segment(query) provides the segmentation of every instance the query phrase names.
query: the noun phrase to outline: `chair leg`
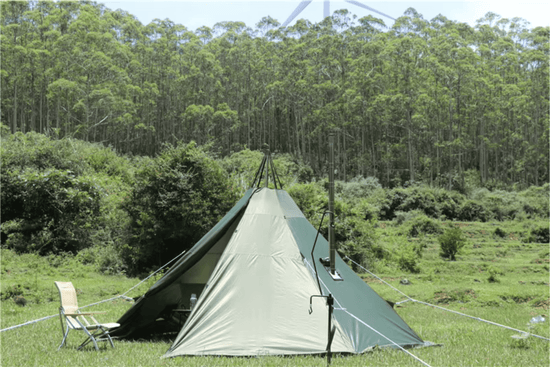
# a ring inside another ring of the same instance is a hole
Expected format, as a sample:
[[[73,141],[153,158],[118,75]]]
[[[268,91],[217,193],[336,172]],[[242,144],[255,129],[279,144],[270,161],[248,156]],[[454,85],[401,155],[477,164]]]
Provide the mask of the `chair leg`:
[[[79,350],[89,343],[90,341],[93,342],[96,351],[100,351],[99,350],[95,337],[96,336],[92,334],[85,328],[82,330],[88,335],[88,339],[87,339],[76,349]]]
[[[109,330],[108,332],[107,330],[106,335],[112,347],[113,348],[114,348],[114,344],[111,337],[109,333]]]
[[[68,326],[67,327],[65,334],[64,332],[64,337],[63,337],[61,345],[58,348],[58,350],[64,345],[67,339],[69,331],[70,330]]]
[[[109,341],[109,342],[114,349],[114,344],[112,339],[110,335],[110,331],[107,329],[100,328],[101,331],[95,334],[96,336],[96,340],[99,341]]]

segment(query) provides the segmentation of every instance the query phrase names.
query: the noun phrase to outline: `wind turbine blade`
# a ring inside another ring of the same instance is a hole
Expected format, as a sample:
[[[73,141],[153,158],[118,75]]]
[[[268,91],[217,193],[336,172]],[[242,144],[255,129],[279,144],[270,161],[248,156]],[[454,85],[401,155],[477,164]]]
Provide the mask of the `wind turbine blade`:
[[[325,0],[324,3],[324,12],[323,19],[330,16],[330,4],[329,0]]]
[[[386,17],[391,19],[395,21],[395,20],[397,20],[392,17],[379,11],[361,3],[359,1],[351,0],[344,0],[347,2],[363,8],[379,14]]]
[[[304,0],[300,2],[300,3],[297,7],[289,17],[281,26],[282,27],[286,27],[289,23],[293,21],[293,19],[305,9],[312,1],[313,0]]]

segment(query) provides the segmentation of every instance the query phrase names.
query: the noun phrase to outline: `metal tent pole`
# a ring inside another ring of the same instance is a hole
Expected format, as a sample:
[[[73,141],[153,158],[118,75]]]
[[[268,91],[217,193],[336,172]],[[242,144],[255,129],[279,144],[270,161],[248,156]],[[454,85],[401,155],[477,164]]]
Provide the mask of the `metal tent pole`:
[[[336,273],[335,265],[336,255],[334,227],[334,133],[332,130],[329,135],[329,204],[328,202],[329,208],[329,248],[330,266],[330,270],[331,274],[335,275]]]

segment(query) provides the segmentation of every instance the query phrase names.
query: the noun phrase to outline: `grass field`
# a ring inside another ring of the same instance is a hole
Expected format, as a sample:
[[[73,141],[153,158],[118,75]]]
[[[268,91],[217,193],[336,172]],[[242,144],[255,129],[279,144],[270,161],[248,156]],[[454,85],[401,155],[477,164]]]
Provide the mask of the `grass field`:
[[[523,224],[519,222],[495,223],[464,223],[460,225],[468,238],[468,243],[454,262],[444,261],[438,255],[439,249],[435,237],[427,236],[421,238],[405,239],[401,233],[403,229],[390,221],[379,225],[380,238],[390,250],[397,243],[422,241],[424,249],[418,264],[419,273],[407,273],[383,264],[375,266],[376,273],[385,281],[415,299],[523,330],[528,330],[528,322],[533,316],[546,315],[546,321],[535,325],[529,331],[550,339],[548,312],[550,301],[548,244],[522,243],[517,233],[521,232]],[[84,335],[74,332],[70,334],[67,347],[57,351],[62,335],[58,317],[1,333],[1,366],[92,366],[96,365],[129,366],[324,366],[327,360],[320,356],[239,358],[185,357],[170,359],[160,359],[170,346],[170,340],[115,341],[115,350],[102,344],[98,353],[91,346],[83,351],[75,351]],[[417,303],[408,302],[396,306],[396,311],[423,339],[443,346],[410,350],[413,354],[432,366],[549,366],[549,341],[530,337],[523,339],[512,338],[517,332],[494,326]],[[59,303],[54,281],[72,281],[78,290],[80,306],[111,298],[123,293],[140,281],[122,276],[105,276],[97,273],[71,256],[42,258],[34,255],[16,255],[7,250],[2,250],[2,280],[1,329],[46,316],[56,314]],[[421,366],[419,362],[401,351],[384,349],[358,356],[335,356],[333,366]],[[115,321],[130,307],[130,303],[121,298],[86,309],[108,311],[99,321]],[[391,301],[402,301],[404,297],[371,275],[359,274],[383,297]],[[150,281],[126,295],[133,297],[143,294],[154,280]],[[21,294],[29,302],[24,307],[16,304],[12,296]],[[495,235],[496,226],[506,230],[506,236]],[[405,278],[409,281],[409,285],[399,284]]]

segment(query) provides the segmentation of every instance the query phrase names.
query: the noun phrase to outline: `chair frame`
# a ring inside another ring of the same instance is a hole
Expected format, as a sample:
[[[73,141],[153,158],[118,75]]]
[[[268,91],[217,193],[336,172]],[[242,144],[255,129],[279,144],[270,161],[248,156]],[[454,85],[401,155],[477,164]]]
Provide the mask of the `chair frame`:
[[[96,350],[99,351],[97,341],[109,341],[114,349],[114,344],[110,335],[110,330],[120,326],[118,323],[111,323],[101,324],[95,319],[94,315],[107,313],[103,311],[89,312],[81,312],[78,307],[76,294],[76,290],[71,282],[54,282],[59,292],[61,303],[59,310],[60,320],[63,337],[62,344],[58,347],[58,351],[66,343],[68,336],[70,330],[83,330],[87,336],[86,340],[76,349],[79,350],[91,342],[92,342]],[[93,323],[89,322],[86,316],[90,317]],[[66,329],[65,327],[63,319],[66,323]]]

